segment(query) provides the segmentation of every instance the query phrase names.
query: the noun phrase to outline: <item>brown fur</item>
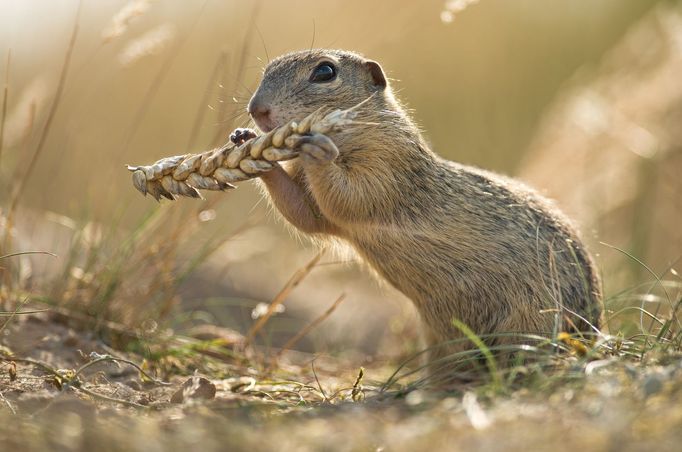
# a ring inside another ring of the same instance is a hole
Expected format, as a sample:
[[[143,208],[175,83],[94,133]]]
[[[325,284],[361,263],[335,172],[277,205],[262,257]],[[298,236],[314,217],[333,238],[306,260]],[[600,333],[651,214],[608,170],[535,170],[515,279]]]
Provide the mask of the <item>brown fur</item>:
[[[521,183],[493,173],[444,160],[430,150],[418,130],[394,96],[379,66],[359,55],[345,51],[315,50],[286,54],[269,64],[250,106],[265,106],[271,111],[267,120],[257,121],[264,130],[303,117],[322,106],[347,109],[372,96],[360,109],[357,121],[367,123],[331,136],[340,153],[335,161],[325,162],[299,158],[284,168],[279,167],[262,177],[274,205],[291,224],[307,234],[338,237],[348,242],[378,274],[411,299],[419,311],[429,346],[463,336],[452,324],[455,317],[480,335],[508,332],[550,334],[557,329],[590,331],[590,325],[600,327],[601,305],[600,283],[592,261],[569,221],[551,203]],[[309,83],[309,75],[321,60],[335,63],[338,72],[335,81],[322,84]],[[463,348],[450,345],[431,355],[433,359]]]

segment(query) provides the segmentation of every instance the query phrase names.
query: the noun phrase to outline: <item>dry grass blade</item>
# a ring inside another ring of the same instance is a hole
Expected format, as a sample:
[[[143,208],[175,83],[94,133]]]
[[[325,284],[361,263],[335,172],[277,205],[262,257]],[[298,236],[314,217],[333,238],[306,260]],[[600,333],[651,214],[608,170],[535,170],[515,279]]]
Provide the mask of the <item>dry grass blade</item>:
[[[23,187],[28,180],[41,154],[47,139],[57,109],[59,105],[64,88],[75,44],[79,29],[79,20],[82,2],[79,2],[75,17],[75,21],[70,40],[64,59],[54,100],[52,104],[33,156],[24,175],[19,181],[13,193],[10,208],[10,212],[14,210],[23,191]]]
[[[24,315],[37,314],[46,312],[50,312],[50,309],[35,309],[19,311],[15,310],[16,311],[8,312],[4,311],[0,311],[0,318],[5,317],[13,317],[17,315]],[[4,328],[4,324],[3,327],[0,327],[0,334]]]
[[[224,51],[220,53],[210,77],[199,105],[197,114],[188,139],[187,149],[191,149],[195,143],[197,137],[202,123],[203,123],[207,103],[220,74],[227,62],[228,54]]]
[[[360,401],[364,399],[364,394],[363,390],[362,383],[364,376],[365,369],[361,366],[358,375],[352,387],[351,392],[351,399],[354,401]]]
[[[151,165],[143,166],[127,166],[133,173],[133,184],[143,195],[148,193],[158,200],[162,197],[173,200],[175,196],[200,197],[198,190],[224,190],[233,187],[232,183],[250,179],[272,169],[273,162],[289,160],[297,157],[298,153],[294,149],[301,136],[307,134],[328,134],[352,126],[360,104],[346,110],[336,110],[329,112],[325,109],[319,109],[299,122],[292,121],[261,136],[252,139],[239,146],[229,143],[220,148],[199,154],[189,154],[164,158]]]
[[[0,164],[2,160],[2,154],[4,138],[4,132],[6,115],[7,105],[8,92],[9,78],[9,73],[11,58],[11,50],[8,50],[7,57],[6,69],[5,74],[5,81],[3,93],[2,107],[2,111],[0,121]]]
[[[6,217],[5,218],[4,236],[0,244],[0,250],[5,252],[10,250],[12,247],[12,234],[14,223],[14,219],[16,204],[12,202],[12,198],[10,198],[10,206]],[[23,147],[23,154],[27,153],[30,138],[35,118],[35,103],[32,103],[30,107],[29,121],[27,125]],[[12,284],[11,276],[11,272],[1,267],[0,268],[3,274],[4,283],[6,288],[10,288]],[[13,186],[18,188],[19,184],[18,180],[19,178],[18,171],[15,171],[14,178]],[[16,255],[17,253],[10,253],[8,256]],[[0,294],[0,299],[5,294]],[[18,253],[20,255],[25,253]]]
[[[246,344],[251,344],[255,336],[264,326],[275,312],[277,307],[284,302],[289,295],[311,271],[317,264],[323,256],[325,251],[322,250],[302,268],[297,271],[275,297],[268,307],[267,312],[257,320],[257,322],[252,326],[247,335]]]
[[[329,398],[320,381],[315,368],[315,359],[317,359],[318,358],[314,358],[311,362],[311,368],[315,379],[318,386],[319,391],[322,396],[322,403],[328,402]]]
[[[18,315],[21,308],[28,302],[28,298],[27,298],[17,305],[15,309],[9,316],[9,317],[0,328],[0,334],[2,334],[7,326],[13,319],[16,315]]]
[[[29,179],[42,152],[51,128],[52,123],[61,99],[70,65],[71,59],[79,29],[79,23],[82,0],[78,4],[75,16],[75,20],[69,43],[65,55],[54,100],[51,106],[44,126],[34,153],[22,178],[17,178],[11,193],[5,229],[5,235],[2,244],[3,249],[8,250],[11,248],[11,231],[13,226],[14,214],[23,191],[26,184]],[[35,107],[32,105],[29,127],[29,134],[33,126]],[[5,272],[5,281],[9,288],[9,272]],[[2,122],[4,128],[4,106]],[[28,143],[28,133],[26,143]]]
[[[0,400],[2,400],[6,405],[12,414],[12,415],[16,415],[16,411],[12,404],[5,398],[3,393],[1,391],[0,393]]]
[[[287,350],[291,349],[297,342],[308,334],[321,323],[325,320],[335,311],[338,306],[345,298],[346,294],[341,294],[336,300],[324,313],[315,319],[298,332],[295,336],[288,340],[282,347],[275,360],[276,360]]]
[[[66,51],[54,100],[49,111],[47,118],[34,153],[31,158],[23,177],[16,179],[10,198],[10,203],[7,215],[5,234],[2,245],[5,250],[11,249],[11,231],[13,226],[14,214],[23,191],[43,150],[54,118],[61,99],[70,65],[71,59],[79,29],[79,21],[82,2],[80,0],[75,16],[75,20],[69,44]],[[33,125],[35,109],[32,104],[29,135]],[[9,272],[5,272],[5,281],[9,288],[10,276]],[[26,143],[28,143],[28,134]]]
[[[195,28],[205,8],[207,1],[204,1],[198,13],[186,34],[180,38],[178,42],[170,49],[167,56],[156,74],[136,112],[133,117],[130,129],[123,144],[123,150],[126,151],[137,133],[144,117],[152,101],[156,96],[165,78],[171,73],[170,69],[179,54],[181,49]]]
[[[40,254],[41,255],[48,255],[53,257],[57,257],[57,255],[56,254],[44,251],[22,251],[24,252],[20,252],[12,253],[0,256],[0,260],[3,259],[11,257],[26,255]]]
[[[619,252],[635,262],[654,278],[656,284],[660,286],[671,309],[673,314],[671,317],[677,324],[678,329],[682,329],[682,323],[680,320],[675,314],[677,310],[667,289],[660,276],[644,262],[625,250],[605,242],[600,242],[600,244],[608,247]]]
[[[234,92],[235,89],[234,84],[241,83],[246,67],[246,61],[252,41],[253,32],[257,29],[256,22],[261,6],[261,1],[259,0],[254,3],[251,13],[249,21],[247,25],[245,34],[241,42],[242,44],[239,53],[239,58],[236,67],[236,73],[231,84],[229,92]],[[228,125],[227,114],[227,102],[222,102],[218,118],[218,122],[224,127],[218,127],[212,141],[213,145],[219,144],[224,138],[228,131],[224,130],[225,125]]]

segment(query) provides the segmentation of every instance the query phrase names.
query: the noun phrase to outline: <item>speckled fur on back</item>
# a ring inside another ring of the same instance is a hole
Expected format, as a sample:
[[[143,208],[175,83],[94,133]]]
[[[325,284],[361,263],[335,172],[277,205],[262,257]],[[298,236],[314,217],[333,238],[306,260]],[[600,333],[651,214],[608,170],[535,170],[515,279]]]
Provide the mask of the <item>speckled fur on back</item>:
[[[331,136],[341,155],[328,165],[307,164],[299,158],[285,168],[294,186],[286,189],[271,176],[263,178],[273,202],[288,221],[307,234],[338,237],[348,242],[377,273],[413,301],[424,323],[424,334],[430,346],[462,336],[451,320],[456,317],[479,335],[510,332],[550,334],[554,331],[591,330],[589,324],[599,328],[602,308],[599,280],[592,261],[569,221],[547,200],[517,181],[483,170],[447,161],[433,153],[394,95],[379,66],[352,52],[314,49],[285,55],[271,62],[254,97],[270,106],[273,125],[303,117],[324,105],[334,108],[349,108],[368,98],[356,120],[364,124]],[[307,81],[313,69],[322,61],[333,61],[338,75],[332,83],[314,84]],[[448,346],[432,354],[432,359],[460,350],[463,346]],[[304,202],[294,199],[297,185]],[[520,342],[516,339],[500,339],[492,342]]]

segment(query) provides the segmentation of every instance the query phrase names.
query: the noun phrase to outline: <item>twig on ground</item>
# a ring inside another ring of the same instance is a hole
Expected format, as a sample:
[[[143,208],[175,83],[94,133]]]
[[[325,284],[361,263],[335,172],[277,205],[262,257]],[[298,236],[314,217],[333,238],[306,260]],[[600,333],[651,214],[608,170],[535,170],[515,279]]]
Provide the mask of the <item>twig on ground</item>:
[[[83,387],[75,387],[71,386],[71,389],[77,392],[81,392],[89,396],[109,402],[116,403],[136,408],[146,409],[150,407],[143,405],[133,402],[121,399],[111,397],[101,394],[94,392]]]
[[[137,364],[127,359],[115,357],[111,355],[100,355],[94,352],[89,355],[95,359],[83,365],[75,371],[73,378],[77,378],[84,370],[98,363],[107,362],[125,363],[135,368],[146,378],[156,384],[168,386],[171,383],[164,382],[153,377],[146,372]]]
[[[93,365],[104,361],[122,362],[130,365],[134,367],[147,378],[156,384],[167,386],[171,383],[162,382],[152,377],[143,370],[136,364],[129,360],[121,358],[116,358],[110,355],[103,355],[94,354],[97,358],[81,367],[75,371],[69,370],[61,372],[48,364],[41,361],[28,358],[21,358],[4,355],[0,359],[9,362],[16,362],[33,365],[48,373],[57,379],[60,388],[70,388],[78,392],[79,391],[92,397],[110,402],[117,403],[137,408],[149,408],[145,406],[137,403],[111,397],[97,393],[83,387],[82,383],[78,377],[84,370]]]
[[[16,362],[33,365],[56,377],[61,378],[65,376],[60,373],[55,369],[47,364],[43,362],[29,358],[21,358],[4,355],[0,356],[0,360],[1,359],[8,362]]]

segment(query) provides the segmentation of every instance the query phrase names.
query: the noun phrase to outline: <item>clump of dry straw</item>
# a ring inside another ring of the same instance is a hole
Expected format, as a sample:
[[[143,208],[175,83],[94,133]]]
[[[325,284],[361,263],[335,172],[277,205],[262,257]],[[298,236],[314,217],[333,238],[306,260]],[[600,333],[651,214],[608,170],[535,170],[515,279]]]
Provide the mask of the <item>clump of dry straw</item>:
[[[143,195],[150,194],[158,200],[163,197],[173,200],[177,196],[200,198],[199,190],[222,190],[234,188],[233,183],[257,177],[262,173],[271,170],[274,162],[289,160],[298,156],[298,152],[292,148],[302,134],[328,134],[350,126],[357,114],[358,105],[349,109],[331,111],[324,109],[317,110],[299,122],[292,121],[265,134],[252,139],[239,146],[233,143],[229,143],[217,149],[198,154],[188,154],[164,158],[148,166],[127,166],[133,173],[133,184]]]

